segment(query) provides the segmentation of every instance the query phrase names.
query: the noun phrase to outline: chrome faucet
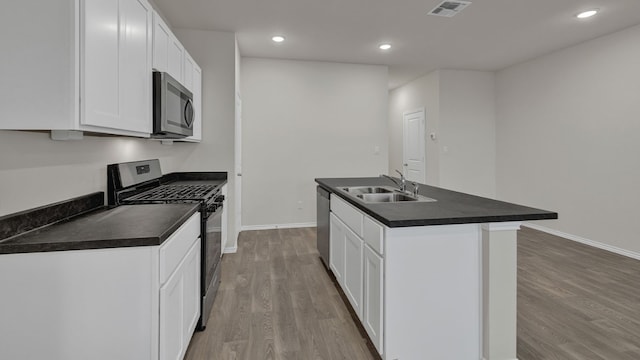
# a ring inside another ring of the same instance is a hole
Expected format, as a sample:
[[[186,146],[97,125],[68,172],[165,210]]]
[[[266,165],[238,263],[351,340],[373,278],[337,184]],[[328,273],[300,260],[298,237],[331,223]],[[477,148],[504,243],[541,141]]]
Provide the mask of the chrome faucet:
[[[413,193],[414,197],[418,197],[419,195],[419,184],[416,182],[412,182],[413,189]]]
[[[392,177],[384,174],[383,174],[379,176],[384,177],[392,181],[399,187],[400,191],[405,192],[406,190],[406,180],[404,176],[399,170],[395,170],[400,176],[400,181],[399,181]]]

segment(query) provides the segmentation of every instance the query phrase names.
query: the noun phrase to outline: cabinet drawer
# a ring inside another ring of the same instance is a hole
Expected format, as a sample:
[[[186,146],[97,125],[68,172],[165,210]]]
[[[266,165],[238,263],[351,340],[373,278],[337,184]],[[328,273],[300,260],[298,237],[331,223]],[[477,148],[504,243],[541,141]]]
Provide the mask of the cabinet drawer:
[[[200,213],[198,212],[188,220],[167,240],[161,245],[159,250],[160,284],[164,284],[179,264],[193,244],[200,236]]]
[[[363,235],[363,214],[358,210],[354,207],[342,199],[332,193],[331,198],[331,211],[341,220],[352,230],[360,237],[364,236]]]
[[[378,223],[372,219],[365,215],[364,220],[364,241],[376,252],[381,255],[383,254],[384,246],[384,242],[383,227]]]

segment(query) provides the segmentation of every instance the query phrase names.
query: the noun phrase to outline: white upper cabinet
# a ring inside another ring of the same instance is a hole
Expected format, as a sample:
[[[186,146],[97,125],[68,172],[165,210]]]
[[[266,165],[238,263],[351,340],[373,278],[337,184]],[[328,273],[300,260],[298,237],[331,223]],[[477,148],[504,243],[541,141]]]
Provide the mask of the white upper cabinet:
[[[180,82],[183,83],[183,66],[185,50],[181,43],[177,39],[157,12],[153,12],[153,68],[159,71],[166,72]]]
[[[183,79],[182,84],[188,89],[193,92],[194,80],[194,69],[196,65],[192,57],[185,51],[184,55],[183,68]]]
[[[200,142],[202,135],[202,72],[200,68],[169,28],[157,12],[153,12],[153,69],[167,73],[177,80],[185,87],[192,92],[193,98],[194,114],[193,135],[176,141]]]
[[[83,58],[81,65],[82,73],[81,121],[82,125],[87,125],[149,133],[151,129],[151,33],[152,9],[145,0],[130,0],[106,1],[86,0],[83,9],[82,26],[84,30],[81,47]]]
[[[202,100],[202,72],[200,68],[196,65],[194,68],[194,88],[193,92],[194,96],[194,100],[195,118],[193,130],[193,136],[189,138],[195,141],[200,141],[202,138],[203,121],[202,114],[202,109],[203,105]]]
[[[25,1],[10,2],[3,9],[3,23],[13,30],[0,33],[0,44],[8,58],[2,74],[3,80],[14,85],[0,89],[0,129],[33,130],[74,130],[146,137],[151,133],[151,52],[152,10],[147,0],[52,0],[38,3],[38,14],[47,14],[34,19],[33,3]]]
[[[171,32],[159,15],[154,10],[153,17],[153,68],[155,70],[167,72],[168,68],[168,52],[170,39],[172,36]]]
[[[190,55],[185,51],[183,72],[184,78],[182,84],[193,93],[194,116],[193,131],[193,135],[184,139],[184,141],[199,142],[202,137],[202,72],[200,68]]]
[[[174,37],[170,41],[169,45],[168,58],[168,68],[167,72],[177,80],[181,82],[184,80],[183,73],[184,49],[181,43]]]

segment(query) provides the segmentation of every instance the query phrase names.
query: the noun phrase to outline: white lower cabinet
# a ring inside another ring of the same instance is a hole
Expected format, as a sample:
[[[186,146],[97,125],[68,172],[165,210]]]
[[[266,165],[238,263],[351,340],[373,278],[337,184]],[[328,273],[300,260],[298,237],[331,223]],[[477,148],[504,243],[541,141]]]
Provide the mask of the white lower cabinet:
[[[0,255],[0,286],[2,290],[0,312],[0,359],[105,360],[152,360],[165,359],[178,360],[183,358],[200,314],[200,213],[196,213],[159,246],[147,246]]]
[[[185,354],[199,315],[199,267],[200,239],[193,244],[193,245],[179,266],[160,289],[160,345],[159,360],[181,360]]]
[[[373,243],[376,249],[382,249],[384,241],[382,226],[341,199],[331,195],[331,202],[332,211],[330,217],[330,268],[379,353],[383,354],[384,264],[384,259],[371,247]],[[356,231],[362,233],[363,237],[359,236]],[[343,216],[347,221],[341,221]]]
[[[364,247],[364,277],[363,316],[362,321],[365,329],[374,345],[381,355],[383,352],[383,305],[384,283],[384,265],[383,258],[379,255],[366,244]]]
[[[363,290],[363,251],[364,241],[348,228],[345,228],[345,268],[343,289],[353,308],[358,317],[362,320],[363,310],[362,298]]]
[[[338,283],[342,286],[344,286],[345,252],[345,235],[346,227],[332,212],[330,215],[330,267]]]
[[[184,347],[182,333],[183,314],[181,310],[183,308],[184,292],[184,280],[181,274],[174,274],[164,286],[160,290],[160,359],[179,359]]]
[[[200,255],[201,244],[199,239],[194,245],[186,257],[183,276],[184,280],[184,303],[182,307],[184,316],[182,325],[185,350],[188,345],[200,315],[200,304],[201,300],[200,287],[201,262]]]

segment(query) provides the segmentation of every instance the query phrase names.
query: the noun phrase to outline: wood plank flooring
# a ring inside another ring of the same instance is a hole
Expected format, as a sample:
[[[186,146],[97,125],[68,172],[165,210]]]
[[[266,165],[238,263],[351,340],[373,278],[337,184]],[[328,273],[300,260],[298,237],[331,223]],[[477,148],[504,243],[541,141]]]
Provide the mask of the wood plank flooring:
[[[570,359],[607,360],[640,360],[640,261],[615,254],[531,229],[523,227],[518,236],[518,360]]]
[[[329,276],[318,258],[315,242],[315,228],[242,232],[238,244],[238,253],[223,256],[222,281],[206,331],[195,333],[186,356],[187,360],[337,359],[374,359]],[[524,227],[518,237],[518,360],[613,360],[640,359],[640,261],[627,258]]]
[[[265,360],[270,359],[293,359],[297,360],[330,359],[369,360],[374,358],[367,348],[366,341],[359,332],[340,296],[320,260],[316,248],[315,228],[271,230],[242,232],[238,242],[238,252],[234,254],[225,254],[222,261],[222,280],[206,330],[195,334],[186,355],[186,360],[221,359]]]

